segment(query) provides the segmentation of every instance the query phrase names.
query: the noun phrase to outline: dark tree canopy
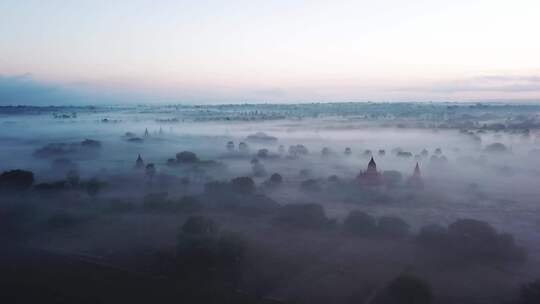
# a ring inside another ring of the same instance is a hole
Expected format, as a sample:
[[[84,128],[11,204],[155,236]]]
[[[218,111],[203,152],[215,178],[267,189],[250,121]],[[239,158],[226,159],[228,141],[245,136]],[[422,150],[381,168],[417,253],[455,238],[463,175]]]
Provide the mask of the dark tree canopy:
[[[540,279],[538,279],[534,281],[533,282],[522,285],[520,290],[520,294],[518,300],[515,304],[535,304],[540,303]]]
[[[406,236],[409,232],[409,225],[405,221],[400,218],[391,216],[384,216],[378,219],[378,229],[381,234],[385,236],[394,237],[402,237]]]
[[[89,180],[86,185],[86,190],[88,194],[91,198],[95,198],[101,190],[103,188],[103,184],[100,180],[96,178],[93,178]]]
[[[192,152],[188,151],[183,151],[176,154],[176,159],[178,163],[195,163],[199,161],[199,160],[196,154]]]
[[[428,304],[433,303],[433,297],[431,289],[428,283],[421,279],[408,275],[401,275],[389,283],[383,291],[375,299],[374,303],[379,304]]]
[[[216,223],[212,219],[202,216],[190,216],[186,221],[182,227],[182,232],[189,234],[212,234],[218,232],[218,227]]]
[[[12,170],[4,172],[0,175],[0,191],[9,192],[20,192],[28,190],[34,182],[34,176],[33,172],[29,171],[21,170]]]
[[[376,224],[376,219],[368,214],[364,212],[356,210],[352,210],[345,219],[343,225],[344,232],[354,235],[367,235],[371,234],[375,232],[377,227]]]
[[[270,182],[274,184],[281,184],[283,180],[282,176],[280,174],[276,173],[272,174],[270,178]]]
[[[248,177],[238,177],[231,180],[231,184],[232,190],[238,193],[245,194],[250,194],[255,192],[255,184],[252,178]]]
[[[327,227],[329,221],[322,206],[318,204],[289,204],[282,207],[274,221],[279,224],[297,228],[318,229]]]

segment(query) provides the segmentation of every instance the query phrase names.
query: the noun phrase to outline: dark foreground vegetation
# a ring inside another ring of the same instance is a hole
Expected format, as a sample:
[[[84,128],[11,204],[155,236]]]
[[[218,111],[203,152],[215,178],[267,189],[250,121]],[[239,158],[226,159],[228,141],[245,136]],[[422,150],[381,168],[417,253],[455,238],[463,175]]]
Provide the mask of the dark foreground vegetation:
[[[447,226],[434,224],[414,229],[402,218],[395,216],[376,216],[354,209],[342,220],[329,218],[321,205],[313,203],[279,204],[264,193],[282,186],[283,179],[276,174],[258,186],[251,177],[237,177],[227,181],[206,182],[201,192],[172,196],[157,185],[153,173],[146,168],[141,175],[124,182],[94,178],[84,180],[69,170],[65,179],[51,183],[36,183],[33,172],[21,170],[6,171],[0,175],[1,209],[0,235],[3,246],[0,267],[1,298],[3,303],[350,303],[398,304],[461,303],[540,303],[540,281],[515,284],[504,269],[517,269],[527,261],[526,251],[516,244],[512,236],[498,231],[488,223],[473,219],[458,219]],[[145,189],[127,197],[109,191],[114,187],[121,187],[139,185]],[[486,283],[475,283],[472,294],[467,294],[467,276],[485,279]],[[176,179],[176,187],[187,187],[188,181]],[[493,286],[505,286],[498,291],[490,290]],[[316,193],[322,189],[307,189]]]

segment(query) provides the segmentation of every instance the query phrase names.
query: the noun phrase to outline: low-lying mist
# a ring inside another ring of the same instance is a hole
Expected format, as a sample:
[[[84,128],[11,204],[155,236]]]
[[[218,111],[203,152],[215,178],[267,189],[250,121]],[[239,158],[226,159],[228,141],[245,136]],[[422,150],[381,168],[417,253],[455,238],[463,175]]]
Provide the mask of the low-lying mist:
[[[49,266],[64,267],[63,258],[77,265],[81,282],[86,282],[81,273],[92,272],[98,277],[118,272],[118,288],[105,287],[94,296],[98,302],[109,302],[122,294],[124,284],[135,289],[147,287],[159,293],[161,302],[332,303],[527,303],[527,292],[538,293],[539,287],[530,283],[540,277],[540,215],[538,205],[540,174],[540,107],[493,105],[371,104],[279,105],[91,107],[79,108],[0,107],[0,235],[2,247],[11,248],[2,255],[2,268],[15,277],[11,285],[18,289],[26,279],[26,272],[12,272],[7,264],[32,265],[25,256],[43,256]],[[75,302],[85,297],[67,287],[74,283],[67,270],[58,276],[44,271],[49,279],[42,289],[56,289]],[[133,292],[131,301],[146,301],[144,291]],[[152,281],[159,276],[163,283]]]

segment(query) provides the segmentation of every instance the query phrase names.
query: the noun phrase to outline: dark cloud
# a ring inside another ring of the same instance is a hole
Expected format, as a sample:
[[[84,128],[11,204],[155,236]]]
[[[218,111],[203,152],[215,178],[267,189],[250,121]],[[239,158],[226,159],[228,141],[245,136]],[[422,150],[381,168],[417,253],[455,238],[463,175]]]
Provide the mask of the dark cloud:
[[[0,75],[0,106],[11,105],[82,105],[105,104],[116,104],[130,102],[149,102],[154,100],[155,96],[127,89],[117,89],[110,87],[88,83],[55,84],[39,81],[33,78],[31,74],[27,73],[22,75],[6,76]]]
[[[67,104],[69,95],[58,86],[41,83],[34,80],[30,74],[22,74],[24,75],[8,76],[4,76],[0,75],[0,105],[40,105],[63,104]]]

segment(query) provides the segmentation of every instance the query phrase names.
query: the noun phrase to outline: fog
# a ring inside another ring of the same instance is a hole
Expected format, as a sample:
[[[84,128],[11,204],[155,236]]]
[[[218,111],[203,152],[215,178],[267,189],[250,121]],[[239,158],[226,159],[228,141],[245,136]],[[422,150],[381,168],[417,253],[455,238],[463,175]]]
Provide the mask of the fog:
[[[82,273],[104,268],[97,277],[113,270],[121,277],[114,291],[105,288],[94,295],[99,302],[111,302],[124,286],[152,286],[159,294],[155,301],[277,303],[403,303],[393,288],[404,280],[413,303],[526,303],[523,288],[540,277],[540,215],[538,205],[540,174],[540,107],[531,105],[475,104],[371,104],[340,103],[332,104],[274,105],[66,107],[0,107],[0,203],[2,247],[14,248],[2,255],[3,264],[31,265],[20,252],[44,257],[52,265],[64,266],[63,259],[82,264]],[[66,298],[77,301],[85,296],[59,288],[70,276],[55,277],[45,288],[61,290]],[[131,293],[130,302],[148,300],[139,291]],[[14,170],[32,171],[32,181],[27,176],[8,174]],[[134,274],[143,278],[137,283],[127,283]],[[24,271],[14,282],[24,281]],[[367,166],[373,158],[377,169]],[[152,281],[155,276],[163,278],[161,283]]]

